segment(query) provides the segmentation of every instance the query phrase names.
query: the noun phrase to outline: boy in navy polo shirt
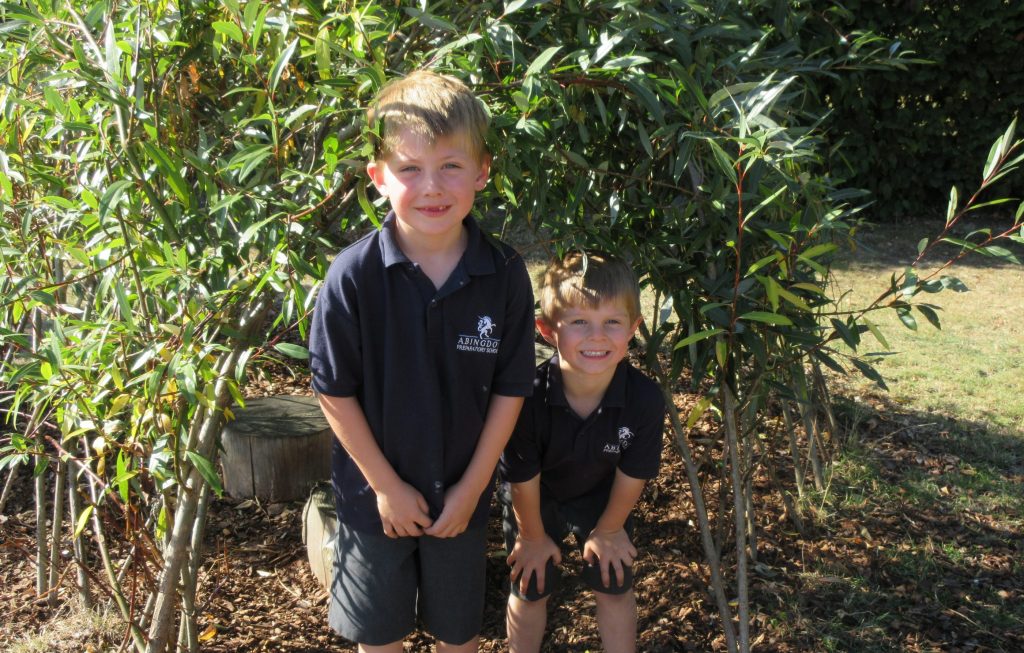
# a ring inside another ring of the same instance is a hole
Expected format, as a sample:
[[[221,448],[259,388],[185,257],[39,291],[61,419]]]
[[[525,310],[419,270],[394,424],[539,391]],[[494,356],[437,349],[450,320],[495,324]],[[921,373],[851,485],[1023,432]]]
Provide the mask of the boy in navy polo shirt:
[[[421,70],[383,87],[367,114],[376,152],[366,171],[392,209],[380,228],[343,250],[333,262],[317,298],[310,338],[312,384],[336,439],[332,456],[332,478],[339,521],[330,607],[330,626],[365,652],[399,653],[406,636],[421,622],[436,639],[439,653],[477,651],[483,609],[486,546],[485,529],[496,464],[516,421],[524,397],[533,391],[533,296],[524,261],[513,249],[484,237],[470,214],[475,195],[487,183],[490,161],[484,142],[489,118],[481,102],[458,80]]]
[[[637,552],[631,540],[632,511],[648,479],[656,477],[660,462],[665,405],[659,387],[625,361],[629,342],[640,323],[638,284],[631,268],[623,262],[607,256],[573,254],[547,268],[541,284],[541,314],[536,323],[543,338],[557,348],[557,354],[537,368],[533,397],[527,399],[501,462],[505,538],[512,580],[507,616],[510,653],[535,653],[540,650],[546,624],[547,600],[558,580],[561,541],[571,532],[586,562],[581,578],[595,593],[598,625],[605,651],[616,653],[636,651],[636,607],[631,566]]]

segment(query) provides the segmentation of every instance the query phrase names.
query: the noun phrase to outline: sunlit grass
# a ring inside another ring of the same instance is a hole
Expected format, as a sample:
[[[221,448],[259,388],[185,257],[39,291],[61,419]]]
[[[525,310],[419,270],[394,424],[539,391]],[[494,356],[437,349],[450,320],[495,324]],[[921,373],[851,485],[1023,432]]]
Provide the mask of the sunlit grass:
[[[894,354],[876,364],[889,386],[892,399],[901,405],[924,412],[981,422],[1007,433],[1024,433],[1024,266],[995,264],[990,260],[972,257],[943,273],[958,277],[970,290],[959,294],[948,290],[914,299],[937,305],[942,329],[935,329],[916,311],[917,330],[906,329],[892,310],[874,312],[870,318],[879,325]],[[843,295],[842,308],[854,309],[872,302],[887,286],[891,274],[900,272],[916,255],[914,245],[920,237],[936,234],[942,225],[935,222],[897,227],[879,227],[863,236],[867,247],[836,267],[837,291]],[[861,351],[880,351],[885,348],[866,333]],[[868,385],[858,380],[855,387]],[[953,255],[952,247],[942,251]]]

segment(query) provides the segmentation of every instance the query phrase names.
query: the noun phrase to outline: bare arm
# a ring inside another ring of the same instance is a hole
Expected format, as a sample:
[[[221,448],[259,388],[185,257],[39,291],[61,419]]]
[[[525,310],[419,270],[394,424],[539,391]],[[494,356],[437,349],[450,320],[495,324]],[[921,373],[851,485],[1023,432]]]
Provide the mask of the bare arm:
[[[361,407],[355,397],[336,397],[319,394],[318,398],[322,410],[335,435],[358,467],[377,496],[377,503],[382,522],[384,534],[393,537],[422,535],[422,528],[432,525],[426,501],[418,491],[399,477],[380,449],[369,427]]]
[[[512,579],[519,579],[520,592],[526,594],[531,576],[536,575],[538,592],[544,592],[546,565],[549,558],[557,565],[561,563],[561,552],[558,546],[545,531],[541,516],[540,477],[539,473],[527,482],[510,484],[513,510],[519,531],[515,544],[507,559]]]
[[[600,565],[602,582],[607,588],[610,583],[610,569],[614,568],[619,579],[623,578],[623,566],[631,566],[637,552],[624,529],[625,522],[642,493],[646,481],[629,476],[617,469],[607,505],[584,546],[584,559],[591,563]]]
[[[433,525],[423,531],[434,537],[452,537],[464,532],[482,494],[493,477],[497,462],[512,432],[524,400],[520,397],[493,395],[476,448],[470,462],[459,481],[446,490],[443,511]]]

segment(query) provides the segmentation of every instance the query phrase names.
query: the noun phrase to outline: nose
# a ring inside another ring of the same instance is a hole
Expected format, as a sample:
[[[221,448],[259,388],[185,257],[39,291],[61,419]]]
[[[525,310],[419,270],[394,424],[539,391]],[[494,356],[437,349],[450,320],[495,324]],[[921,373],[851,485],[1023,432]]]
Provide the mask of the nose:
[[[423,182],[423,188],[425,193],[430,194],[435,194],[441,191],[441,181],[439,173],[427,171],[425,174]]]

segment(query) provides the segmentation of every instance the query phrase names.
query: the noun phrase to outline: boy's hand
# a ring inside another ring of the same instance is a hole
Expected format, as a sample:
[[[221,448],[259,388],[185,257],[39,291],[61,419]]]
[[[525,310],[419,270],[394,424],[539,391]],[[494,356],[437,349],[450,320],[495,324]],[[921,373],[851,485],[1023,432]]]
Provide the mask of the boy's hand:
[[[417,490],[407,483],[402,482],[383,492],[377,492],[377,504],[385,535],[392,538],[422,535],[424,528],[431,526],[432,522],[429,516],[429,507],[425,499]]]
[[[609,588],[611,581],[610,570],[614,568],[617,579],[624,579],[623,568],[632,564],[637,552],[624,529],[620,529],[610,532],[600,532],[596,529],[591,533],[584,545],[583,558],[589,563],[599,565],[603,586]]]
[[[480,499],[480,494],[471,492],[460,482],[448,488],[445,493],[444,505],[441,514],[429,528],[424,529],[424,533],[433,537],[444,538],[454,537],[465,531]]]
[[[531,540],[524,539],[519,533],[508,557],[507,562],[511,569],[510,574],[513,580],[518,578],[520,593],[526,596],[531,576],[535,575],[537,583],[537,592],[544,593],[546,565],[550,558],[555,565],[561,564],[561,551],[558,545],[545,533],[542,538]]]

